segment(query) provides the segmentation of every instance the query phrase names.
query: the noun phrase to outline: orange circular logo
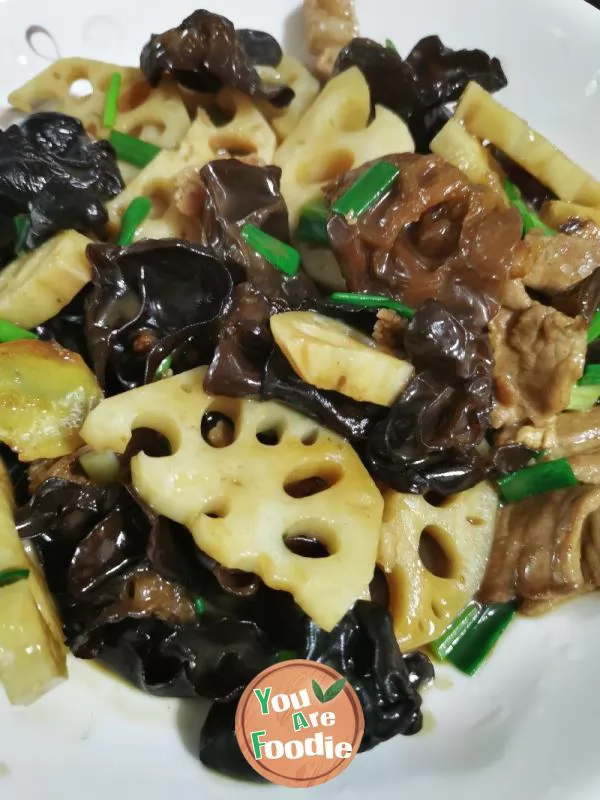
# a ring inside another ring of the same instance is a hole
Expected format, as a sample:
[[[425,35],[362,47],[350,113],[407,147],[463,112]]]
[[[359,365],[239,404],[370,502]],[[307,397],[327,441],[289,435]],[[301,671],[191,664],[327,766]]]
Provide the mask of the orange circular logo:
[[[322,784],[332,779],[345,769],[357,754],[364,732],[364,719],[361,705],[354,689],[340,674],[330,667],[308,660],[293,660],[277,664],[265,670],[247,686],[239,702],[236,715],[236,736],[244,757],[257,772],[273,783],[291,787],[308,787]]]

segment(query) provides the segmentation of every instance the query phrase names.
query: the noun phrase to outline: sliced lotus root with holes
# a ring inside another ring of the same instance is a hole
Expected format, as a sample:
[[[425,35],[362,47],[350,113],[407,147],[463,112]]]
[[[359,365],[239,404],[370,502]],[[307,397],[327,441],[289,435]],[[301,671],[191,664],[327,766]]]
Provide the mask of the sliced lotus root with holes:
[[[407,649],[413,649],[436,639],[472,598],[482,581],[492,547],[498,503],[497,494],[489,483],[481,483],[467,491],[450,497],[439,507],[433,506],[420,496],[387,491],[384,495],[384,518],[379,545],[378,562],[386,574],[390,593],[390,607],[399,644]]]
[[[173,237],[180,238],[194,238],[189,234],[190,222],[177,208],[174,197],[180,173],[190,167],[202,167],[212,160],[237,154],[255,154],[266,163],[272,162],[276,141],[274,132],[249,98],[241,93],[230,89],[224,89],[216,95],[218,103],[232,109],[232,117],[226,125],[217,127],[203,109],[199,109],[198,114],[177,150],[163,150],[137,176],[124,191],[107,204],[110,232],[115,236],[120,228],[122,215],[135,196],[145,195],[151,198],[154,206],[149,216],[136,231],[136,239]]]
[[[265,82],[272,82],[291,87],[295,93],[294,100],[286,107],[278,108],[264,98],[257,98],[257,106],[274,129],[280,142],[284,141],[295,129],[299,121],[314,101],[319,93],[320,87],[319,83],[303,64],[291,57],[285,55],[277,68],[263,67],[257,68]]]
[[[38,110],[55,110],[75,116],[81,120],[88,133],[98,138],[107,138],[110,132],[103,124],[103,114],[107,90],[113,73],[121,72],[122,81],[118,104],[117,129],[165,148],[173,148],[178,146],[190,126],[190,119],[176,84],[165,80],[155,89],[151,88],[139,69],[82,58],[66,58],[57,60],[9,96],[9,102],[16,109],[28,113]],[[91,92],[83,96],[76,96],[77,81],[89,81]]]
[[[132,482],[137,492],[157,512],[189,527],[199,548],[226,567],[256,573],[272,588],[288,591],[318,625],[329,631],[362,594],[373,576],[383,509],[382,497],[353,449],[344,440],[297,413],[277,403],[209,396],[203,391],[204,367],[107,399],[88,417],[81,435],[96,451],[109,449],[123,454],[135,428],[150,427],[169,438],[173,455],[154,459],[141,452],[131,460]],[[326,548],[326,557],[306,557],[293,552],[308,543]],[[227,421],[231,434],[210,436],[209,426]]]
[[[369,123],[371,112],[370,92],[366,81],[358,68],[352,68],[337,76],[328,83],[291,134],[276,151],[274,163],[282,168],[282,193],[288,206],[292,228],[295,228],[300,208],[317,195],[325,184],[339,175],[368,161],[388,154],[414,151],[414,143],[408,128],[402,120],[390,111],[380,106],[375,106],[375,118]]]

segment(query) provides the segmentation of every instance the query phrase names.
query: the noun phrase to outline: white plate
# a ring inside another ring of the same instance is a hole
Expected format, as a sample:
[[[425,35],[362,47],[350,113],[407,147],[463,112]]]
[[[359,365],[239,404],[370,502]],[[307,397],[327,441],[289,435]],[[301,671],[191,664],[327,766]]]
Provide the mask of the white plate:
[[[426,693],[426,730],[413,739],[399,737],[358,759],[333,783],[309,791],[312,798],[337,796],[351,800],[371,791],[396,796],[457,800],[552,800],[596,800],[600,795],[600,769],[597,753],[600,695],[597,686],[600,657],[600,599],[591,596],[540,620],[520,620],[509,629],[490,661],[475,679],[466,679],[452,671],[440,669],[437,687]],[[196,703],[158,700],[135,692],[84,662],[71,662],[71,680],[30,709],[12,709],[0,695],[0,799],[5,800],[127,800],[199,797],[208,800],[284,797],[284,790],[240,785],[209,773],[194,759],[203,710]],[[511,82],[501,98],[600,179],[600,49],[600,13],[580,0],[358,0],[362,34],[381,40],[391,36],[403,53],[421,36],[436,32],[453,47],[481,47],[500,57]],[[82,55],[109,61],[134,63],[149,33],[173,26],[196,7],[186,0],[0,0],[0,94],[2,98],[48,63],[28,47],[25,31],[36,25],[51,32],[61,55]],[[213,0],[208,7],[230,17],[239,26],[265,29],[280,37],[288,51],[302,55],[301,20],[295,0]],[[54,46],[38,32],[31,39],[40,53],[53,58]]]

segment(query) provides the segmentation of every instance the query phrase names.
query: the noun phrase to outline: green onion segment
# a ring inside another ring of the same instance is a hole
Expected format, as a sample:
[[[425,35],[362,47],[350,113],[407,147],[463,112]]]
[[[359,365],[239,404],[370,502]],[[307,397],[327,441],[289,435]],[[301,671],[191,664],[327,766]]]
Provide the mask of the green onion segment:
[[[4,343],[9,342],[26,339],[35,339],[40,338],[33,332],[25,329],[6,320],[0,320],[0,343]]]
[[[572,388],[569,405],[567,407],[567,411],[587,411],[592,409],[597,403],[600,398],[600,385],[576,385]]]
[[[395,311],[400,315],[409,320],[413,318],[415,314],[414,310],[391,298],[381,295],[376,295],[357,293],[336,292],[330,296],[330,300],[338,303],[352,305],[365,308],[390,309]]]
[[[535,229],[541,230],[547,236],[555,236],[556,232],[542,221],[539,217],[527,204],[524,200],[518,187],[508,179],[504,180],[504,189],[507,196],[512,205],[518,210],[522,218],[523,224],[523,236]]]
[[[332,212],[350,219],[356,219],[368,210],[382,198],[397,178],[400,172],[396,166],[388,162],[383,161],[374,165],[368,170],[339,198],[335,202],[332,207]]]
[[[116,152],[117,158],[141,168],[147,166],[156,156],[162,149],[153,144],[136,138],[116,130],[112,130],[109,139]]]
[[[588,331],[587,339],[588,343],[595,341],[600,335],[600,311],[596,311],[591,321]]]
[[[0,570],[0,588],[10,585],[22,580],[27,579],[30,573],[29,569],[23,568],[17,568],[13,569]]]
[[[433,653],[438,659],[449,662],[468,675],[473,676],[481,666],[513,618],[516,611],[515,603],[504,603],[485,605],[472,601],[430,647]]]
[[[19,256],[25,251],[26,241],[31,226],[29,217],[23,215],[19,215],[14,218],[14,223],[16,238],[14,249],[16,255]]]
[[[157,368],[153,379],[155,382],[160,380],[166,377],[172,365],[172,355],[168,355],[162,360]]]
[[[296,229],[296,237],[301,241],[325,246],[329,247],[329,240],[327,230],[327,224],[329,216],[329,211],[325,204],[322,200],[317,200],[304,206],[301,210],[298,225]]]
[[[391,39],[387,38],[385,41],[385,47],[396,52],[399,52],[395,44]]]
[[[538,463],[501,478],[497,482],[501,498],[506,503],[518,502],[527,498],[552,491],[574,487],[579,484],[567,459],[562,458],[552,461]]]
[[[138,196],[132,200],[122,217],[121,228],[117,242],[121,246],[128,246],[133,243],[137,229],[146,218],[150,212],[152,205],[150,198],[143,196]]]
[[[202,616],[206,611],[206,605],[205,600],[199,596],[195,598],[193,603],[195,612],[197,616]]]
[[[241,228],[241,235],[248,245],[267,260],[274,267],[289,276],[295,276],[300,268],[300,253],[293,247],[273,237],[251,224],[247,223]]]
[[[120,72],[114,72],[111,76],[108,88],[106,95],[103,116],[103,125],[107,128],[113,128],[116,122],[118,106],[118,102],[122,81],[122,76]]]

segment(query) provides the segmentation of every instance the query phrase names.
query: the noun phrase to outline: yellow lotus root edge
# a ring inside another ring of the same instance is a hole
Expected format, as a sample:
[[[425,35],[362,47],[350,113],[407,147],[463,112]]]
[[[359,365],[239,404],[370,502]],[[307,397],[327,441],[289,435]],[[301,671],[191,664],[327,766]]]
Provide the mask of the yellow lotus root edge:
[[[282,192],[288,206],[292,228],[296,226],[300,210],[304,204],[317,196],[324,185],[339,175],[368,161],[388,154],[414,151],[414,143],[406,124],[392,112],[380,106],[376,106],[374,120],[369,124],[371,109],[370,92],[366,81],[358,68],[352,68],[337,76],[329,82],[291,134],[275,153],[274,163],[282,168]]]
[[[154,459],[140,452],[132,461],[132,481],[137,492],[155,511],[189,527],[199,548],[226,567],[256,573],[272,588],[291,592],[299,606],[323,628],[329,631],[365,591],[373,575],[383,508],[383,498],[350,445],[318,424],[277,403],[208,396],[203,389],[204,367],[105,400],[90,414],[82,430],[83,439],[96,450],[110,449],[122,454],[135,428],[148,426],[168,437],[174,454]],[[206,442],[200,431],[204,413],[219,411],[234,422],[235,432],[231,445],[217,449]],[[317,559],[300,557],[285,547],[285,537],[301,534],[314,536],[326,546],[330,556]],[[312,478],[322,478],[321,487],[306,497],[299,482]],[[275,446],[263,445],[256,436],[263,431],[276,432],[280,442]]]
[[[136,230],[136,240],[144,238],[193,238],[193,222],[178,210],[173,196],[178,184],[178,178],[183,171],[191,167],[200,168],[216,158],[228,157],[231,151],[255,155],[266,163],[272,162],[276,144],[275,134],[254,104],[246,95],[231,89],[224,89],[215,96],[217,104],[226,108],[234,115],[226,125],[217,128],[203,109],[199,109],[198,114],[177,150],[162,150],[131,182],[124,191],[107,204],[109,216],[109,230],[114,236],[119,232],[123,213],[134,198],[141,195],[149,196],[154,206],[149,216]]]
[[[377,561],[386,574],[390,593],[390,610],[393,616],[395,632],[400,646],[410,650],[435,640],[471,599],[481,583],[492,547],[498,503],[497,494],[490,484],[482,483],[471,489],[451,497],[440,507],[431,506],[423,497],[388,490],[384,495],[385,508]],[[421,555],[426,547],[431,548],[432,540],[441,552],[434,574],[423,562]]]
[[[86,256],[86,249],[91,240],[76,231],[65,231],[55,236],[35,250],[22,255],[0,272],[0,317],[27,328],[32,328],[43,323],[60,312],[91,279],[91,268]]]
[[[554,192],[559,199],[587,206],[600,207],[600,183],[541,135],[530,127],[528,123],[506,108],[475,82],[470,82],[460,99],[454,117],[461,121],[469,132],[482,140],[488,140]]]
[[[284,141],[293,131],[301,118],[315,100],[320,90],[320,85],[316,78],[297,60],[285,55],[276,69],[260,67],[258,69],[263,79],[269,82],[286,85],[294,89],[295,97],[287,107],[279,108],[263,98],[256,99],[257,105],[264,117],[268,120],[275,131],[280,142]]]
[[[26,113],[42,109],[59,111],[80,118],[88,133],[98,138],[108,138],[110,131],[103,126],[103,115],[107,90],[113,73],[120,72],[122,76],[122,83],[118,102],[117,129],[162,147],[173,148],[179,144],[190,126],[190,119],[176,84],[164,80],[155,90],[151,88],[139,69],[82,58],[65,58],[56,61],[21,87],[10,94],[9,101],[13,107]],[[94,91],[85,97],[78,97],[71,94],[71,88],[75,82],[83,79],[89,81]]]
[[[550,227],[557,228],[571,220],[576,219],[586,222],[591,222],[600,228],[600,208],[592,208],[576,204],[559,201],[547,201],[542,207],[540,214],[541,219]]]

